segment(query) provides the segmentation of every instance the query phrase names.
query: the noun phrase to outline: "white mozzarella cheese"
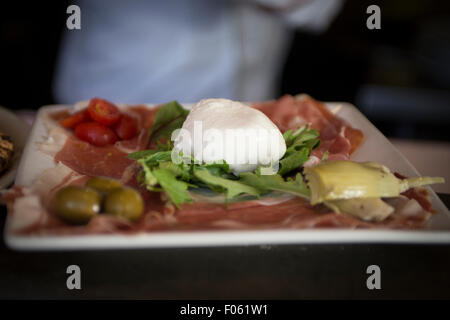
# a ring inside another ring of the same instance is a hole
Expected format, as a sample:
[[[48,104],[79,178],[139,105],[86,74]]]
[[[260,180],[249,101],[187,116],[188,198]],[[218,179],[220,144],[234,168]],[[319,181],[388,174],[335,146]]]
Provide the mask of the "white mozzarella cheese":
[[[196,104],[189,114],[175,140],[175,148],[190,156],[200,163],[209,163],[224,160],[228,163],[233,173],[237,174],[254,170],[260,165],[267,165],[276,163],[284,154],[286,150],[286,145],[281,133],[275,124],[263,113],[242,103],[226,99],[205,99]]]

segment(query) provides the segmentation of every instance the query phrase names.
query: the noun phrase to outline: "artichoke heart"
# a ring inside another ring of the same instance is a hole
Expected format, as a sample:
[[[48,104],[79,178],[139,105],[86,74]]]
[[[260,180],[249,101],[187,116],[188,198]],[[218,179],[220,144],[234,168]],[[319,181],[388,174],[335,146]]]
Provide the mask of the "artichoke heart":
[[[380,198],[357,198],[353,199],[335,200],[329,201],[325,201],[324,204],[330,208],[336,213],[346,213],[354,216],[360,219],[367,221],[382,221],[394,212],[394,208],[386,203]]]
[[[374,198],[395,197],[399,195],[410,188],[436,183],[443,183],[445,179],[438,177],[416,177],[405,179],[400,179],[390,172],[386,167],[374,162],[360,163],[349,161],[329,161],[313,167],[305,167],[304,171],[311,194],[311,204],[313,205],[327,201],[360,198]]]

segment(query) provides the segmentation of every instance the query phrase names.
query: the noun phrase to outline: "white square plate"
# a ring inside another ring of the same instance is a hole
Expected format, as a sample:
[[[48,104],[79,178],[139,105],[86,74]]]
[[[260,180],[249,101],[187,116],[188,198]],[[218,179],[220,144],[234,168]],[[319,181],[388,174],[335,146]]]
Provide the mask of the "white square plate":
[[[439,212],[431,217],[424,230],[363,230],[341,229],[319,229],[236,231],[202,231],[160,232],[142,233],[134,235],[34,236],[19,236],[8,232],[9,216],[6,225],[4,234],[6,243],[13,249],[77,249],[165,247],[206,246],[251,245],[294,243],[302,244],[311,243],[422,243],[450,243],[450,214],[448,210],[432,189],[428,187],[433,208]],[[374,161],[382,163],[391,169],[407,176],[415,176],[420,174],[367,119],[353,105],[346,103],[326,103],[330,109],[341,106],[338,116],[346,120],[354,127],[364,131],[364,141],[351,158],[357,161]],[[25,186],[30,185],[37,176],[44,170],[54,166],[53,159],[37,150],[36,143],[43,140],[47,133],[42,120],[44,113],[57,109],[68,108],[69,106],[56,105],[41,108],[34,124],[17,172],[16,184]]]

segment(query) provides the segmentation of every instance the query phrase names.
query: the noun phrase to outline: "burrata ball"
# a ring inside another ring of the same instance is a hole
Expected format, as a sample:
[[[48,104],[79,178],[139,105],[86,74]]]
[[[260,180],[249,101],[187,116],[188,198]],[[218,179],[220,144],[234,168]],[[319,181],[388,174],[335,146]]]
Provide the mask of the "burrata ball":
[[[283,136],[276,125],[262,112],[243,103],[226,99],[205,99],[195,104],[179,131],[175,134],[174,147],[177,151],[181,151],[186,156],[194,158],[197,163],[213,163],[225,160],[229,165],[232,172],[237,175],[241,173],[254,171],[259,166],[276,166],[286,151],[286,146]]]

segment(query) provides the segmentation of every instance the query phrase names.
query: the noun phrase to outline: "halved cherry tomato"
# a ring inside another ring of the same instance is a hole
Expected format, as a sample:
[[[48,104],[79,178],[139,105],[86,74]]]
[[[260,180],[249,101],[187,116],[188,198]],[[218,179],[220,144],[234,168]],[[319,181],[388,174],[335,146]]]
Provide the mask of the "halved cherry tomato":
[[[103,99],[97,98],[93,98],[90,102],[88,108],[89,114],[92,119],[97,122],[101,124],[106,126],[110,126],[117,123],[121,115],[119,109],[115,105],[110,102]]]
[[[77,137],[92,144],[96,146],[104,146],[110,144],[114,144],[118,139],[114,131],[107,127],[98,123],[94,122],[85,122],[87,123],[82,123],[78,125],[75,129],[75,133]]]
[[[65,127],[68,128],[72,129],[76,127],[77,125],[81,123],[90,121],[91,119],[87,108],[79,111],[68,117],[60,121],[60,124]]]
[[[127,140],[133,138],[137,133],[137,120],[132,117],[128,115],[124,114],[123,113],[120,120],[115,124],[113,128],[118,137],[123,140]]]

